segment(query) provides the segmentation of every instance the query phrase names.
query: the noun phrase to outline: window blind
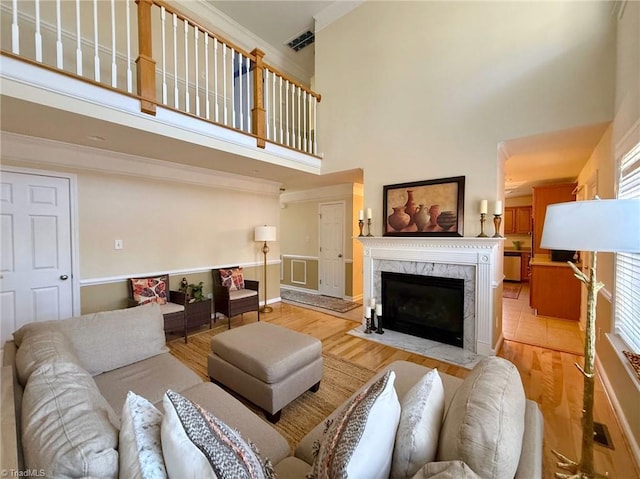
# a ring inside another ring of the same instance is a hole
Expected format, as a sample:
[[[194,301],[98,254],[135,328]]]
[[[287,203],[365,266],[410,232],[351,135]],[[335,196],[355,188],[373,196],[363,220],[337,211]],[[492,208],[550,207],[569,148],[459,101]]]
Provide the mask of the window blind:
[[[614,306],[616,331],[635,353],[640,353],[640,253],[618,253],[616,257],[615,274],[615,293]],[[624,156],[621,162],[618,189],[618,199],[640,199],[640,144],[637,144],[628,154]],[[624,234],[624,225],[621,225],[621,233]]]

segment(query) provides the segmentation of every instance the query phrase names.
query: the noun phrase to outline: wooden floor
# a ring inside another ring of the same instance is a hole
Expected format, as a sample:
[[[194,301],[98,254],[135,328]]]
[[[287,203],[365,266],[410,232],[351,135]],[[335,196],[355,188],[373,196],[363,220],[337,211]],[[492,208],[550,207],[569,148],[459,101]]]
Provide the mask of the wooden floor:
[[[543,463],[544,477],[552,478],[555,470],[555,460],[550,451],[555,448],[571,458],[578,458],[581,438],[580,422],[582,398],[582,386],[581,377],[574,364],[582,359],[578,356],[564,352],[505,340],[499,355],[513,362],[520,372],[527,397],[539,403],[544,419],[544,448]],[[451,375],[464,378],[469,371],[462,368],[345,334],[359,324],[352,320],[284,303],[276,303],[272,313],[261,313],[261,319],[313,336],[322,341],[323,352],[333,354],[377,371],[394,360],[405,360],[425,365]],[[611,450],[599,445],[595,445],[595,463],[597,471],[602,474],[608,473],[608,477],[622,479],[634,479],[640,477],[640,471],[633,459],[599,379],[596,386],[595,419],[607,426],[615,449]],[[244,323],[255,321],[255,314],[244,314]],[[232,321],[233,326],[240,325],[241,321],[239,317]]]

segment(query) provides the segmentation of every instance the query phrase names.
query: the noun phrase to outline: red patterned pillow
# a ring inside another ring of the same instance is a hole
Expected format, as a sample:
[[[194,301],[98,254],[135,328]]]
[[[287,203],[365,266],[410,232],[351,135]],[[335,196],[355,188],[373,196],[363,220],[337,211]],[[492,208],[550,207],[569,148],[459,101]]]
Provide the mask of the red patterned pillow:
[[[227,269],[220,269],[221,283],[231,291],[240,290],[245,288],[244,280],[243,275],[243,268],[239,268]]]
[[[146,278],[132,278],[131,281],[133,293],[133,299],[140,304],[155,302],[161,305],[167,303],[167,284],[168,280],[167,276],[160,276],[162,277]]]

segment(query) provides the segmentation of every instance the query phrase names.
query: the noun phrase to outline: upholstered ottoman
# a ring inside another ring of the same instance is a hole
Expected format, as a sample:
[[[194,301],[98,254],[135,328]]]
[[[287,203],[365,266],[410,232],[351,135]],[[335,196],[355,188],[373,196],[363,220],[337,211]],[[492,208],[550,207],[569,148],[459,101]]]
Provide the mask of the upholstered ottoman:
[[[211,351],[208,356],[208,372],[212,381],[220,383],[263,409],[268,420],[273,423],[279,420],[282,408],[308,390],[317,392],[322,376],[322,347],[320,341],[310,336],[290,330],[280,326],[264,322],[258,322],[242,326],[216,335],[211,339]]]

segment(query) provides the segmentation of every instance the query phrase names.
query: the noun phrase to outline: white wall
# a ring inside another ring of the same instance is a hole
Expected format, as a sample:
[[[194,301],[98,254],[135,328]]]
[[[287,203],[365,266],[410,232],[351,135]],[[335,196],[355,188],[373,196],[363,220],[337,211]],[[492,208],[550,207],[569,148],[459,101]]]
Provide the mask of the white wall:
[[[374,234],[381,234],[382,185],[461,175],[466,175],[465,236],[474,236],[480,231],[476,203],[481,199],[493,200],[502,195],[503,179],[498,167],[498,144],[504,140],[612,120],[613,112],[615,33],[609,2],[380,2],[368,1],[316,35],[316,87],[323,97],[319,114],[319,142],[324,153],[322,173],[354,168],[365,168],[365,205],[374,208]]]

